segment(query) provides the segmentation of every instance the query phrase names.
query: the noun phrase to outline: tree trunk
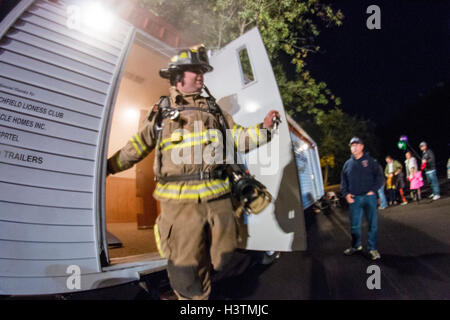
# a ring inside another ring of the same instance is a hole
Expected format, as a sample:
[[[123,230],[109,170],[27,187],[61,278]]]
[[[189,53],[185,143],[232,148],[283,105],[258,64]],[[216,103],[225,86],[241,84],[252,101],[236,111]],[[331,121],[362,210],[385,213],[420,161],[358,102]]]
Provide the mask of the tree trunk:
[[[240,36],[242,36],[245,32],[246,22],[245,20],[243,21],[242,22],[239,28],[240,28]]]
[[[328,183],[328,165],[325,166],[324,182],[324,187],[326,187]]]

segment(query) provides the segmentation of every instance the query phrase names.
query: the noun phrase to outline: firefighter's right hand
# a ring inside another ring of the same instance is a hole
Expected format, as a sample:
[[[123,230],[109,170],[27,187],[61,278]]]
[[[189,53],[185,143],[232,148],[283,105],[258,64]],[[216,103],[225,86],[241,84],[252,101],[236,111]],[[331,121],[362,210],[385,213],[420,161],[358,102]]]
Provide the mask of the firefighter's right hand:
[[[264,128],[269,129],[273,129],[276,121],[273,121],[276,119],[278,123],[280,120],[280,115],[278,111],[276,110],[272,110],[270,111],[269,111],[264,120],[264,125],[263,123]]]
[[[354,198],[353,200],[354,195],[352,194],[348,194],[345,196],[346,200],[349,204],[354,203]]]

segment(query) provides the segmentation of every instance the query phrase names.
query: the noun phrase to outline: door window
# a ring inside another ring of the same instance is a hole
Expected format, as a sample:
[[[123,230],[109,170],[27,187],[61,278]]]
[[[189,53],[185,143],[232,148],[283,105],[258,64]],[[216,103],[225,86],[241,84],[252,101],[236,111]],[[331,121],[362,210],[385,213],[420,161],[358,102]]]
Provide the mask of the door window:
[[[248,52],[246,47],[242,47],[244,48],[240,48],[238,52],[241,70],[241,72],[243,84],[245,86],[255,81],[255,79]]]

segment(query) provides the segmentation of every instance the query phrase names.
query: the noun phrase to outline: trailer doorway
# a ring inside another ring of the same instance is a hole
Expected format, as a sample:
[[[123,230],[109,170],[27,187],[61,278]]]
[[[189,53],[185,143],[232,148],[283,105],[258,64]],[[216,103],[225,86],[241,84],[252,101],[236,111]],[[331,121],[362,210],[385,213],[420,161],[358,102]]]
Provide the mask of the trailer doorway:
[[[105,209],[106,239],[110,264],[115,264],[127,257],[157,252],[153,234],[153,226],[156,218],[159,213],[159,205],[152,195],[155,187],[153,172],[154,151],[134,167],[114,175],[107,177],[105,192]],[[158,73],[161,68],[166,66],[170,55],[165,44],[148,39],[145,35],[138,32],[131,46],[122,74],[112,117],[108,146],[108,158],[124,146],[127,142],[138,130],[149,111],[162,95],[168,95],[169,83],[160,78]]]

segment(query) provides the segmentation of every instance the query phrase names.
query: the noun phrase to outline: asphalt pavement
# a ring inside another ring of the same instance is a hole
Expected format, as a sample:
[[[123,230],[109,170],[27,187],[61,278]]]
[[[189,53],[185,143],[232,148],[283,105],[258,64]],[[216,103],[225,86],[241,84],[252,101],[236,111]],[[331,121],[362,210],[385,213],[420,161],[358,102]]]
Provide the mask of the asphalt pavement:
[[[380,260],[372,261],[369,257],[365,246],[365,253],[352,256],[343,256],[343,250],[350,246],[350,228],[347,208],[339,208],[329,215],[307,211],[306,216],[309,249],[305,252],[282,253],[279,259],[269,266],[255,266],[241,276],[218,284],[215,291],[219,299],[224,298],[250,300],[289,300],[318,299],[323,300],[346,299],[426,299],[450,299],[450,183],[445,180],[441,187],[442,198],[436,201],[425,199],[418,203],[412,202],[405,206],[398,205],[379,211],[379,244]],[[367,243],[367,224],[363,222],[363,246]],[[371,284],[377,283],[379,288],[368,289],[367,281]],[[373,271],[373,265],[379,266],[379,272]],[[376,274],[380,274],[379,281],[375,278]],[[427,189],[424,194],[430,194]]]

